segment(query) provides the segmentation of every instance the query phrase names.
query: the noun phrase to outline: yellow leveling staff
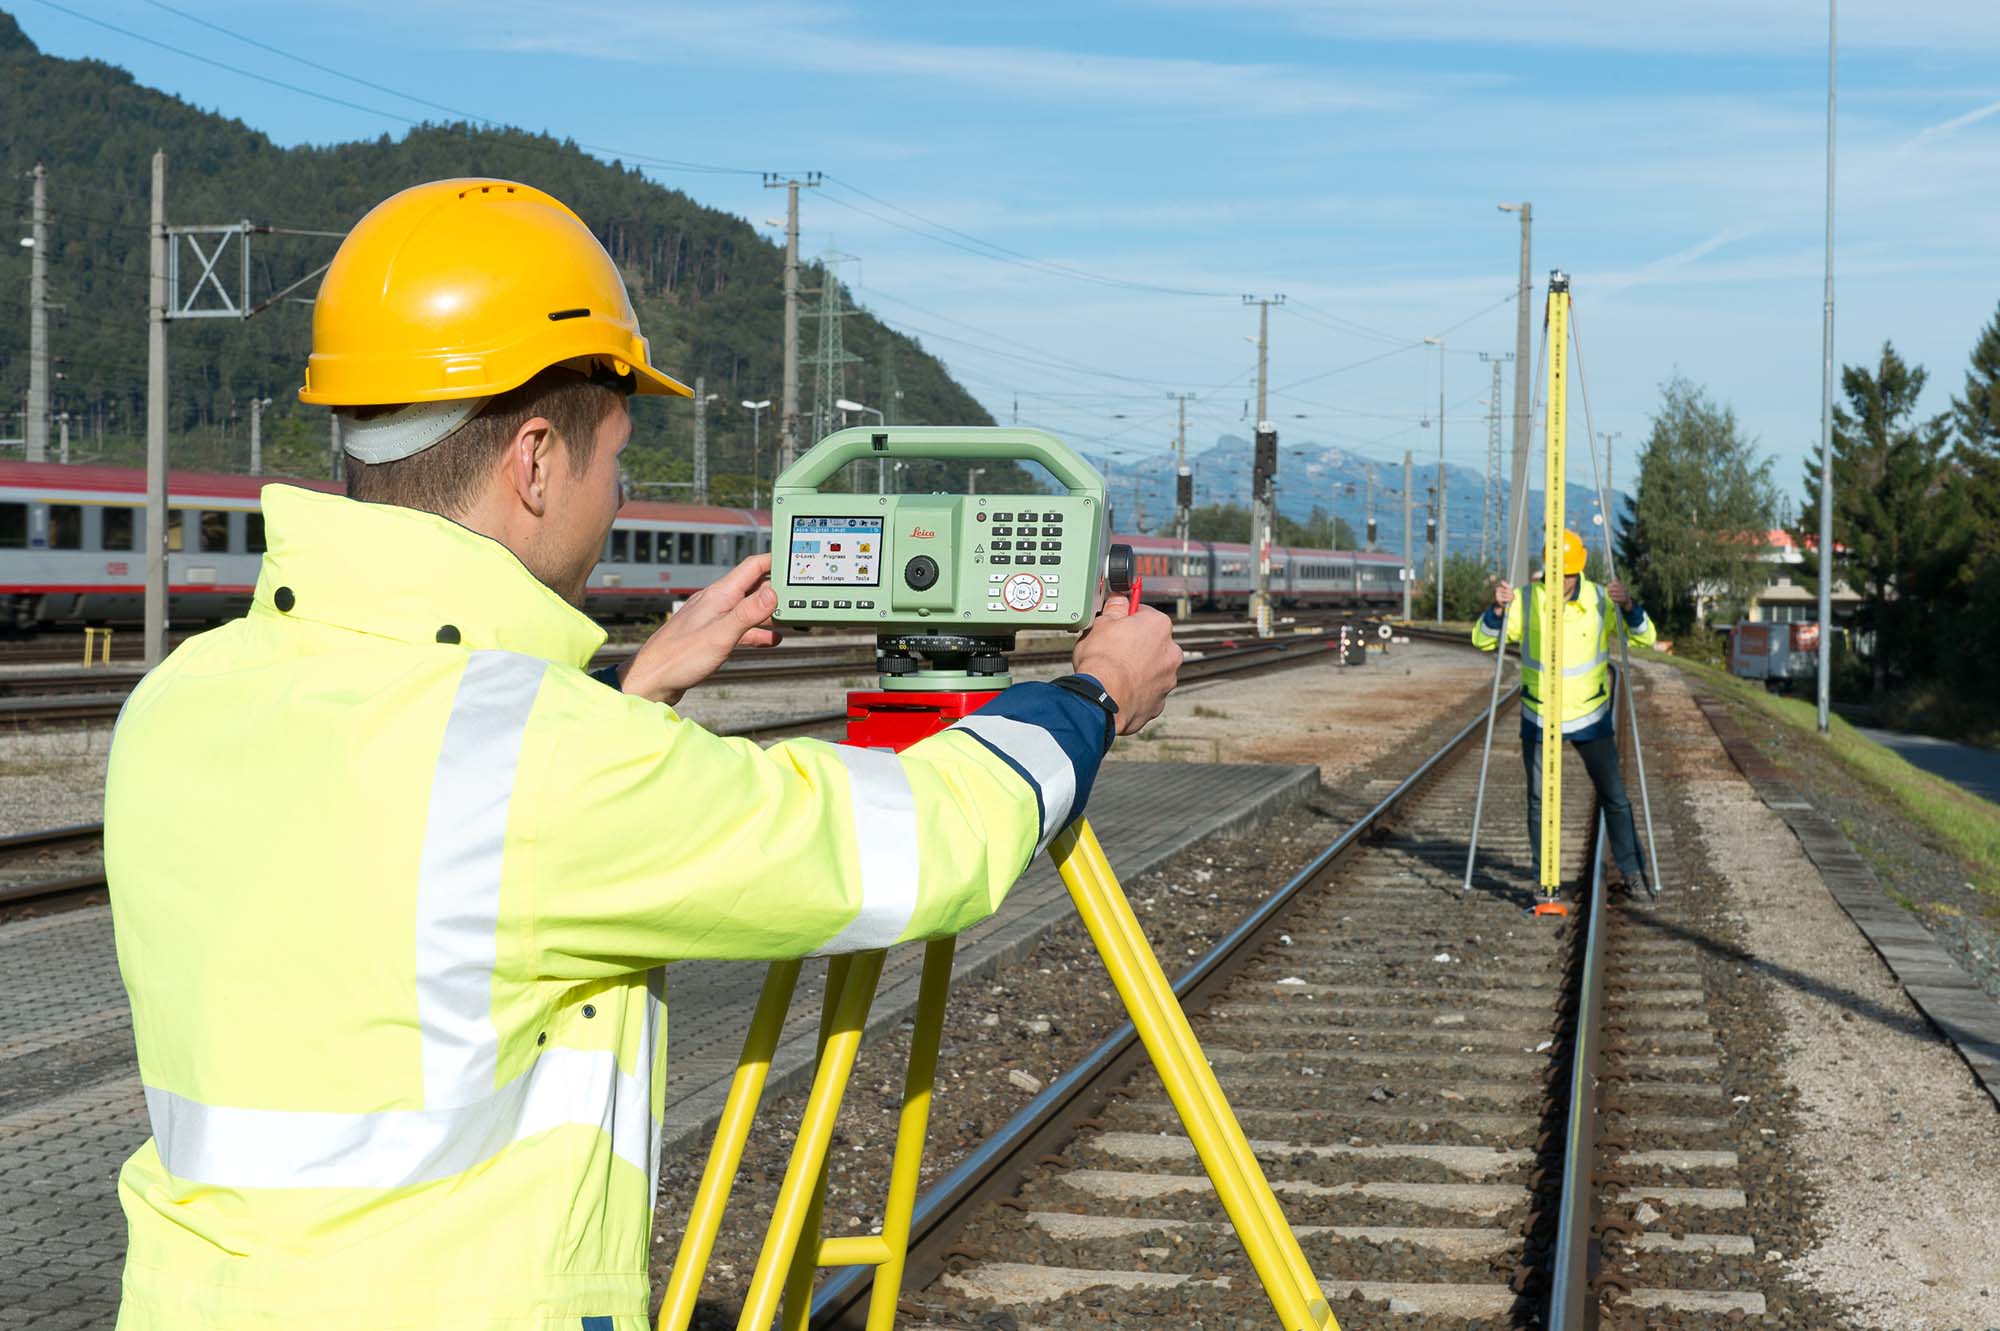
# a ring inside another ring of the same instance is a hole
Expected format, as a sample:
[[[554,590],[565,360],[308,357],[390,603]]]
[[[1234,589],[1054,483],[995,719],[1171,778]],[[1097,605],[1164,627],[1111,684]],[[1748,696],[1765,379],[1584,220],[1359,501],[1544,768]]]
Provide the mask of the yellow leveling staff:
[[[1542,737],[1542,780],[1540,886],[1544,896],[1555,897],[1561,885],[1561,797],[1563,689],[1564,667],[1561,616],[1566,599],[1563,568],[1563,535],[1565,528],[1566,455],[1565,450],[1569,290],[1567,277],[1559,271],[1551,274],[1548,293],[1547,422],[1545,453],[1545,501],[1541,648],[1546,658],[1540,665]]]

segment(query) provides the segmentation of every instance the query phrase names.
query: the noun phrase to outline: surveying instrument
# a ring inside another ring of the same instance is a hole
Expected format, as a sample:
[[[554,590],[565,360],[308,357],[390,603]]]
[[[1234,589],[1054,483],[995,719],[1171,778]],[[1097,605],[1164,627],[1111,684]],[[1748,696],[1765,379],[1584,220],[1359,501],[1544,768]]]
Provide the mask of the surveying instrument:
[[[772,581],[781,624],[873,630],[877,639],[878,688],[849,693],[847,744],[899,751],[973,713],[1011,683],[1005,654],[1023,628],[1080,630],[1093,620],[1101,583],[1113,594],[1136,594],[1130,549],[1110,546],[1104,480],[1083,458],[1046,432],[1013,427],[847,429],[829,436],[779,476],[773,488]],[[887,953],[879,949],[829,958],[814,1079],[737,1325],[740,1331],[807,1331],[816,1271],[828,1267],[874,1267],[867,1331],[893,1328],[906,1257],[955,948],[950,936],[926,941],[896,1144],[879,1235],[824,1234],[828,1149]],[[1285,1331],[1338,1331],[1338,1324],[1087,819],[1078,819],[1051,838],[1051,857]],[[686,1331],[803,963],[790,959],[770,965],[663,1298],[658,1331]],[[849,464],[867,459],[1034,464],[1054,479],[1054,494],[855,494],[826,488]]]

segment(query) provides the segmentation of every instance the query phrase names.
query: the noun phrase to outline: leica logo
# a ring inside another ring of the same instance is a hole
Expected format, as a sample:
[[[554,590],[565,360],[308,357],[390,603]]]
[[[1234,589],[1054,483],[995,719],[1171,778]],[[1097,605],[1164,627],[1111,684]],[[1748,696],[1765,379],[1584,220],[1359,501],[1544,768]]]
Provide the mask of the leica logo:
[[[920,539],[933,539],[936,535],[936,531],[919,526],[913,526],[910,537]]]

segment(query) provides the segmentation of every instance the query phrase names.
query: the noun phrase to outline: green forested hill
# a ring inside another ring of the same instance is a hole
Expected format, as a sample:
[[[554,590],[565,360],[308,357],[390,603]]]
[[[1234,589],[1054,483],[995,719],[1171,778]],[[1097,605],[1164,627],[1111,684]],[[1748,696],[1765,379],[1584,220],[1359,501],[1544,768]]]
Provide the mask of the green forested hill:
[[[623,267],[657,363],[690,384],[699,373],[722,399],[710,408],[711,493],[721,503],[749,497],[751,423],[741,399],[774,399],[763,419],[760,476],[769,481],[782,367],[782,251],[743,220],[705,207],[628,169],[544,136],[459,125],[426,126],[400,138],[284,149],[249,127],[138,84],[116,66],[43,56],[7,13],[0,11],[0,166],[8,190],[6,214],[27,235],[32,166],[45,165],[50,216],[51,343],[58,373],[53,409],[71,414],[72,458],[124,461],[140,457],[144,418],[150,160],[156,148],[168,153],[168,217],[175,223],[251,221],[301,229],[344,231],[378,200],[410,184],[448,176],[485,175],[526,180],[575,207]],[[266,470],[325,475],[327,415],[294,399],[309,346],[310,306],[286,302],[252,319],[178,322],[169,330],[172,450],[176,465],[241,471],[248,460],[247,403],[256,396],[275,399],[266,413]],[[843,320],[847,349],[862,361],[847,368],[847,395],[882,402],[885,372],[895,375],[901,422],[990,423],[987,413],[915,342],[858,313]],[[8,240],[0,273],[0,433],[17,438],[28,378],[28,251]],[[693,413],[687,402],[637,401],[631,472],[636,480],[687,478]],[[253,292],[266,296],[327,260],[334,240],[260,236],[253,242]],[[801,370],[802,411],[811,414],[812,369]],[[814,349],[815,324],[802,320],[804,352]],[[821,275],[808,268],[800,285],[817,288]]]

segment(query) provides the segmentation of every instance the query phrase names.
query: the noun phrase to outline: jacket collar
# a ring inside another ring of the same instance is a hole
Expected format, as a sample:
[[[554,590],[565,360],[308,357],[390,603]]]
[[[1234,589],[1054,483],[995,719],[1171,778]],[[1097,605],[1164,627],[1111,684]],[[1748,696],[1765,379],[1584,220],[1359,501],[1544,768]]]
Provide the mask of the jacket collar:
[[[253,600],[255,610],[411,643],[455,643],[469,650],[501,649],[582,667],[606,640],[604,630],[534,577],[504,545],[437,515],[398,506],[368,503],[285,485],[268,485],[261,495],[268,544]]]

